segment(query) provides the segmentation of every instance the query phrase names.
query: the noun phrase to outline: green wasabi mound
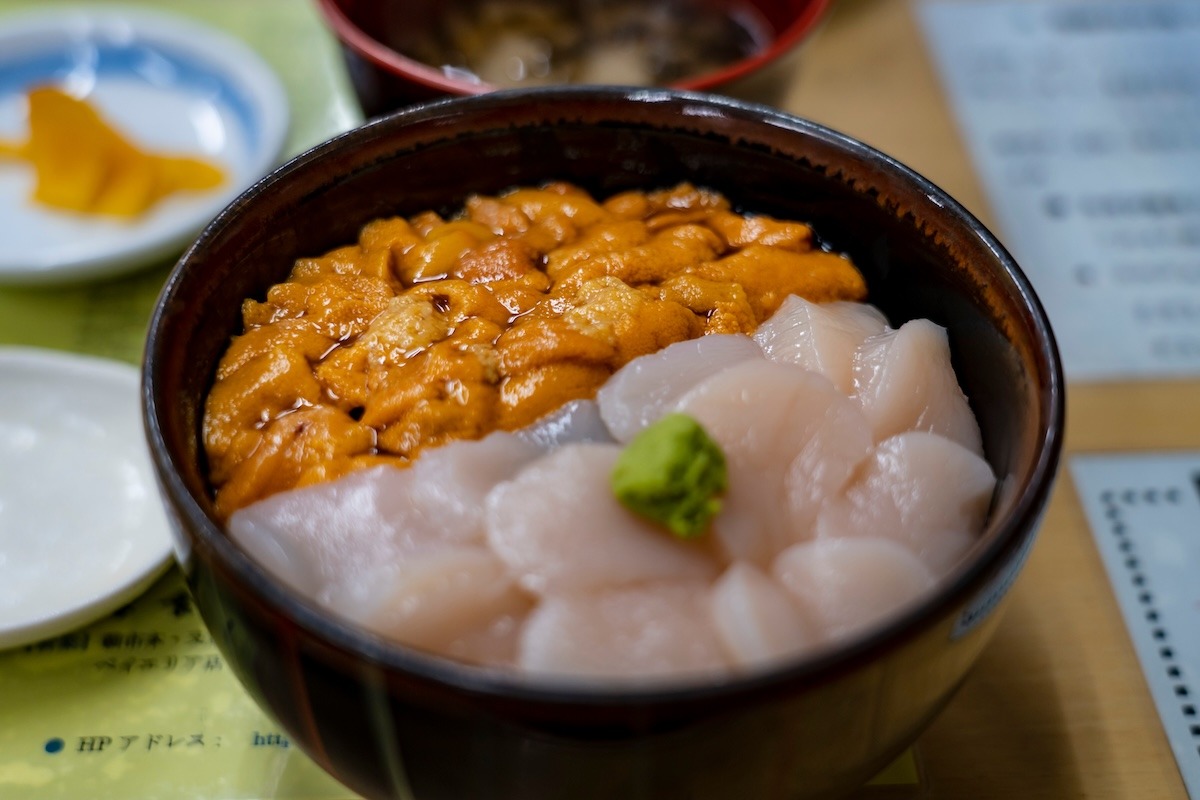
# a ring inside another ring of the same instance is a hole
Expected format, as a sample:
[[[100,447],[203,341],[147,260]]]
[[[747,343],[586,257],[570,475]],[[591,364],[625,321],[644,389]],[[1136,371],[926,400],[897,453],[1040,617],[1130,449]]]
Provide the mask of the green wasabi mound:
[[[664,526],[679,538],[696,538],[706,531],[710,521],[721,509],[720,496],[727,488],[726,460],[719,446],[691,416],[672,412],[644,430],[628,444],[622,452],[611,475],[610,483],[616,499],[633,513]]]

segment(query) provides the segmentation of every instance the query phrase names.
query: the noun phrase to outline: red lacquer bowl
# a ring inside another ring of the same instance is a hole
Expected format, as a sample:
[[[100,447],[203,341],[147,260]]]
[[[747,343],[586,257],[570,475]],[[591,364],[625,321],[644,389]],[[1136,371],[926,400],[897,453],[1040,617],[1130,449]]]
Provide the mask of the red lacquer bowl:
[[[320,11],[340,42],[353,87],[366,114],[371,117],[415,102],[446,96],[466,96],[492,91],[497,87],[447,74],[438,68],[410,58],[389,45],[401,35],[434,27],[434,20],[454,0],[316,0]],[[752,99],[765,100],[779,78],[770,67],[776,66],[816,29],[833,0],[750,0],[762,25],[765,42],[754,54],[716,70],[695,75],[670,83],[671,88],[720,92]]]

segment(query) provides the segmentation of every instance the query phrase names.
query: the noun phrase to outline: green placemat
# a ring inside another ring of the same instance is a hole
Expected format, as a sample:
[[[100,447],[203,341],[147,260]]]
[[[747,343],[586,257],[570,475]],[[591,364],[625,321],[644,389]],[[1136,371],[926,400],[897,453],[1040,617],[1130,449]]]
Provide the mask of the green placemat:
[[[291,745],[286,735],[250,700],[225,663],[193,605],[178,570],[172,569],[138,600],[104,620],[74,632],[0,654],[0,798],[7,800],[188,800],[348,800],[355,797]]]
[[[0,798],[7,800],[256,800],[270,798],[337,800],[354,797],[287,742],[287,738],[247,696],[225,664],[192,606],[180,572],[172,567],[149,592],[115,615],[68,635],[0,653]],[[336,44],[310,1],[300,0],[127,0],[122,3],[197,19],[247,42],[277,72],[289,96],[290,124],[283,160],[361,122]],[[0,344],[47,347],[140,363],[148,319],[174,258],[124,277],[67,286],[28,288],[0,287]],[[0,25],[6,15],[69,3],[0,0]]]
[[[286,88],[290,109],[290,130],[283,157],[288,158],[360,123],[362,117],[347,79],[337,44],[323,23],[314,4],[308,0],[124,0],[120,4],[190,17],[237,37],[255,49],[276,72]],[[29,288],[0,287],[0,345],[10,344],[47,347],[140,363],[146,327],[156,299],[174,258],[121,278],[65,286]],[[0,20],[13,13],[86,3],[52,0],[0,0]]]

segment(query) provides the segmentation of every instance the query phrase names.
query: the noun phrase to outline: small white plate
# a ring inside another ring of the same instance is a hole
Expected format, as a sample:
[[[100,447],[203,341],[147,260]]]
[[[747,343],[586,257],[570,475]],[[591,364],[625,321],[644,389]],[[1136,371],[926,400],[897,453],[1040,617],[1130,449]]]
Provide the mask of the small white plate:
[[[164,571],[173,554],[172,538],[152,471],[141,416],[139,371],[129,364],[33,348],[0,348],[0,648],[17,646],[63,633],[99,618],[139,595]]]
[[[36,85],[54,85],[93,104],[108,122],[141,147],[158,152],[186,154],[217,162],[228,180],[216,190],[170,196],[136,220],[126,221],[61,211],[31,201],[33,170],[27,163],[0,159],[0,283],[32,284],[82,280],[125,272],[181,252],[200,229],[239,193],[269,171],[279,159],[288,127],[288,100],[277,77],[255,52],[231,37],[182,18],[120,7],[80,6],[0,18],[0,139],[22,141],[28,136],[26,91]]]

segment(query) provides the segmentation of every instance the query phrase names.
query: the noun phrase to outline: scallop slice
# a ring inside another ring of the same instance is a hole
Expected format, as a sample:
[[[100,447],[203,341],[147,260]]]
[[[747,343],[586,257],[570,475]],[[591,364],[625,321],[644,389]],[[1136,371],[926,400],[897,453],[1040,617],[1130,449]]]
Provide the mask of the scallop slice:
[[[745,668],[761,667],[797,654],[813,646],[817,638],[812,626],[805,620],[795,603],[777,582],[753,565],[743,562],[738,562],[731,565],[713,587],[711,598],[714,625],[726,653],[735,665]]]
[[[934,576],[909,550],[892,540],[878,537],[840,539],[818,539],[797,544],[780,553],[772,565],[771,573],[799,605],[806,617],[814,622],[828,640],[835,641],[865,630],[898,612],[934,586]]]
[[[723,449],[728,465],[729,487],[712,527],[723,553],[730,559],[765,565],[783,548],[810,535],[811,526],[821,502],[841,489],[871,448],[869,429],[858,405],[836,390],[825,377],[796,367],[754,359],[728,368],[702,382],[680,400],[675,409],[694,417]]]
[[[498,482],[510,476],[542,452],[539,448],[510,433],[495,433],[480,441],[456,442],[426,453],[409,469],[382,466],[351,473],[337,480],[279,493],[237,511],[231,517],[227,528],[232,538],[267,569],[293,588],[310,596],[338,591],[383,564],[394,563],[408,554],[449,546],[483,542],[482,504],[487,493]]]
[[[512,480],[499,485],[487,496],[487,542],[518,578],[523,587],[538,594],[585,591],[650,580],[708,579],[715,577],[716,564],[703,545],[679,540],[624,509],[613,496],[608,480],[621,450],[617,445],[583,444],[568,445],[530,464]]]
[[[991,468],[983,459],[957,443],[936,434],[914,431],[892,437],[879,444],[865,463],[857,480],[822,513],[817,524],[817,535],[822,538],[884,536],[902,544],[919,557],[936,574],[943,574],[956,562],[980,535],[997,481]]]
[[[655,353],[633,359],[612,375],[597,393],[600,414],[615,438],[621,442],[628,442],[642,430],[670,410],[679,398],[698,383],[726,367],[749,360],[762,358],[762,351],[751,338],[740,334],[710,334],[693,339],[674,343]]]
[[[289,586],[309,596],[316,596],[328,583],[361,574],[378,563],[395,559],[403,546],[396,528],[379,513],[380,498],[407,491],[411,478],[407,471],[385,466],[352,473],[337,480],[279,493],[238,510],[229,518],[228,531],[232,539],[265,568]]]
[[[808,423],[812,432],[788,467],[785,476],[785,486],[792,519],[796,531],[810,530],[822,508],[846,486],[859,466],[870,455],[873,445],[868,425],[859,405],[840,394],[829,406],[823,418],[812,418]]]
[[[773,316],[759,327],[753,336],[768,359],[782,363],[790,363],[825,375],[842,393],[851,394],[854,390],[853,364],[855,352],[867,338],[887,331],[887,320],[877,308],[868,304],[842,301],[818,304],[790,294]]]
[[[412,478],[408,492],[389,495],[380,499],[380,512],[399,526],[415,528],[424,534],[450,543],[483,542],[483,502],[494,486],[513,477],[526,465],[542,455],[543,449],[514,433],[495,432],[479,440],[451,442],[426,452],[409,468]]]
[[[399,561],[382,565],[362,575],[352,584],[342,584],[319,597],[330,609],[370,630],[412,646],[443,652],[455,641],[482,632],[501,617],[526,613],[532,601],[519,590],[502,562],[484,546],[467,546],[411,554]]]
[[[527,613],[523,612],[500,614],[484,627],[473,629],[457,637],[446,646],[444,653],[449,657],[468,663],[490,666],[512,668],[516,668],[520,634]]]
[[[854,380],[857,396],[870,423],[876,442],[909,430],[922,430],[940,434],[961,444],[977,454],[982,454],[980,430],[966,398],[959,386],[951,364],[949,345],[945,329],[927,320],[912,320],[894,331],[888,331],[868,338],[859,349],[854,361]]]
[[[517,435],[545,450],[550,450],[566,444],[580,442],[614,442],[613,437],[600,415],[599,407],[595,400],[584,399],[570,401],[557,410],[544,416],[525,428],[517,431]]]
[[[728,672],[729,664],[713,627],[707,583],[687,582],[620,588],[595,593],[569,594],[545,598],[527,619],[520,639],[518,665],[533,674],[639,682],[660,678],[710,677]]]

